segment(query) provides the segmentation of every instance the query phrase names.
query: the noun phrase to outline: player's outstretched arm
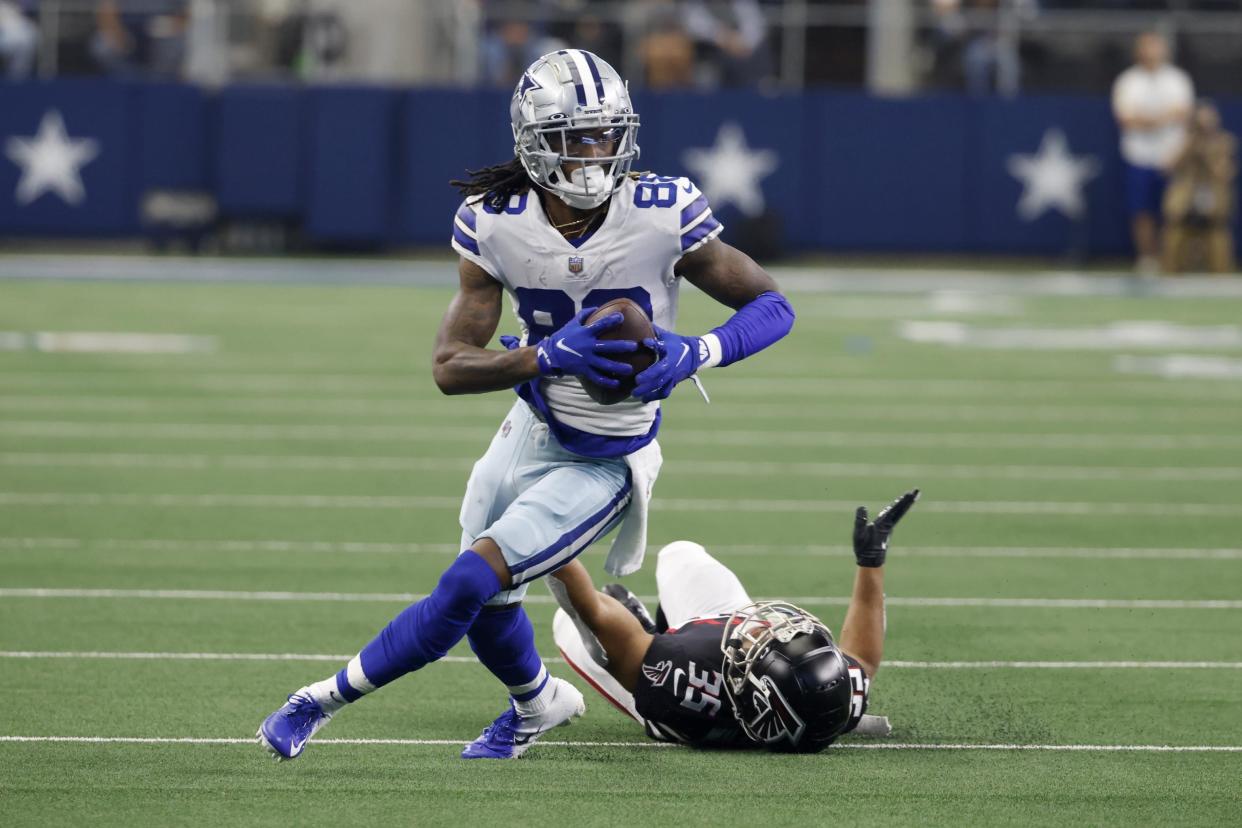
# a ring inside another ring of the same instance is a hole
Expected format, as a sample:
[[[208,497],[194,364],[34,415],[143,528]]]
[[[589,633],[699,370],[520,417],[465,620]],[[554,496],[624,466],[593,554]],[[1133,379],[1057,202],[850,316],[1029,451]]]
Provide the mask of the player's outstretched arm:
[[[747,255],[716,238],[687,254],[678,261],[675,271],[714,299],[737,311],[729,320],[701,337],[684,336],[657,328],[658,342],[653,343],[659,357],[652,366],[637,376],[633,396],[647,401],[666,398],[678,383],[704,368],[729,365],[757,353],[782,338],[791,330],[795,317],[792,307],[780,292],[774,279]]]
[[[653,636],[645,631],[639,621],[614,598],[596,590],[589,573],[583,564],[575,559],[551,575],[551,579],[559,581],[574,611],[578,617],[597,638],[607,657],[606,669],[628,691],[633,692],[637,684],[643,658],[651,644]],[[558,602],[562,596],[557,594]]]
[[[853,534],[853,545],[858,566],[852,596],[841,630],[840,643],[842,650],[859,661],[868,676],[874,677],[882,658],[886,624],[883,587],[883,576],[888,544],[894,527],[919,497],[919,490],[915,489],[903,495],[880,513],[873,522],[869,521],[866,507],[858,507]]]

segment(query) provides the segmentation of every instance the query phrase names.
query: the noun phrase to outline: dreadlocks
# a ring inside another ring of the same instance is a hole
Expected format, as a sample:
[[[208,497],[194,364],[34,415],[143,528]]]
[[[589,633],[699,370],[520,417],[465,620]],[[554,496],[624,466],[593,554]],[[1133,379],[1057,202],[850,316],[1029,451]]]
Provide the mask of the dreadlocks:
[[[483,194],[485,203],[497,211],[502,210],[508,203],[511,196],[529,191],[533,183],[519,159],[515,157],[507,162],[475,170],[467,170],[470,180],[450,180],[450,185],[458,188],[466,196]]]

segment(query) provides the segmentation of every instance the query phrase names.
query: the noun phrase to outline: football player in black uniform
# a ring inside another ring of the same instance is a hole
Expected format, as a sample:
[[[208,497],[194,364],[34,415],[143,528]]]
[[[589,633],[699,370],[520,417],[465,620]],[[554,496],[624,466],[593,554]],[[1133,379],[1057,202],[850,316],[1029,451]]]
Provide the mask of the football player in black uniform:
[[[763,747],[784,752],[818,752],[858,725],[866,708],[869,685],[881,662],[885,629],[883,571],[889,538],[895,525],[920,496],[917,489],[903,495],[870,521],[865,506],[856,510],[853,543],[858,569],[839,641],[817,617],[784,601],[753,601],[735,575],[698,544],[682,540],[666,546],[659,554],[657,578],[660,605],[654,620],[636,596],[616,583],[597,593],[584,566],[576,561],[556,572],[549,584],[561,605],[554,620],[554,637],[568,663],[615,706],[641,723],[652,738],[715,748]]]

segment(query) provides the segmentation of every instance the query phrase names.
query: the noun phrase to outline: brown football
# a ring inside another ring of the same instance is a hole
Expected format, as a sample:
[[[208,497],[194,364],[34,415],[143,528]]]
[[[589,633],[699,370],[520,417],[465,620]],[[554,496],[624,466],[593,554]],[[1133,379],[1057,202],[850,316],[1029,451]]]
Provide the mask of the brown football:
[[[583,377],[579,378],[584,389],[593,400],[605,405],[615,404],[629,397],[635,386],[635,376],[652,365],[655,360],[655,353],[641,344],[644,339],[656,337],[653,324],[641,307],[632,300],[622,297],[605,303],[589,316],[585,323],[589,324],[619,311],[624,317],[620,324],[601,333],[599,340],[631,340],[639,343],[639,349],[631,353],[608,355],[610,359],[631,365],[635,371],[627,377],[620,377],[621,385],[617,389],[604,388]]]

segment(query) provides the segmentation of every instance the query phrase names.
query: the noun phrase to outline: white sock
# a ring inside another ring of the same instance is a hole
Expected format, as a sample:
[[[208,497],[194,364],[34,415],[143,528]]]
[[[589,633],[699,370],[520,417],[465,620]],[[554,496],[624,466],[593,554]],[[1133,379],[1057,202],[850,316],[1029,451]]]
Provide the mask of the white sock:
[[[331,714],[348,704],[337,694],[336,674],[333,675],[321,681],[308,685],[307,689],[314,700],[318,702],[325,712]]]
[[[340,692],[340,681],[345,680],[351,689],[360,696],[371,692],[376,689],[362,671],[360,656],[355,656],[347,665],[345,669],[321,681],[308,685],[307,689],[314,700],[318,702],[325,712],[332,714],[350,702]]]
[[[520,701],[514,699],[514,710],[522,717],[538,715],[546,710],[555,694],[556,682],[557,680],[547,674],[546,667],[541,669],[540,677],[536,681],[543,684],[536,696]]]

